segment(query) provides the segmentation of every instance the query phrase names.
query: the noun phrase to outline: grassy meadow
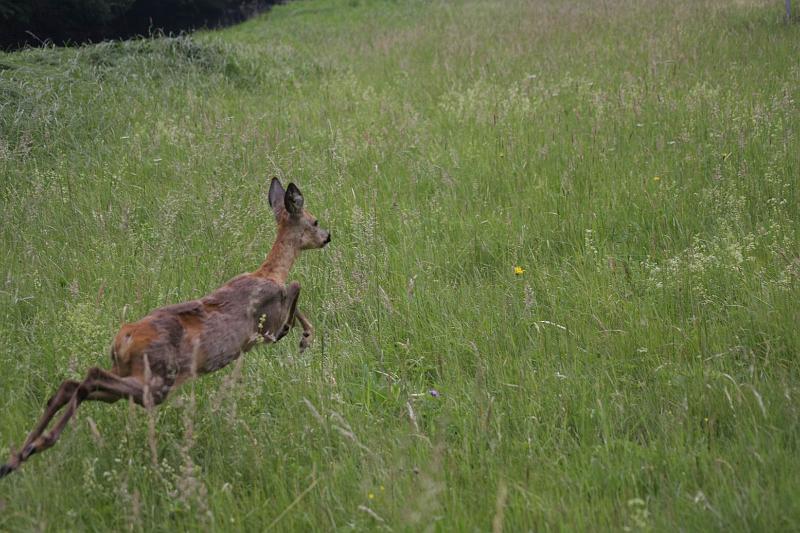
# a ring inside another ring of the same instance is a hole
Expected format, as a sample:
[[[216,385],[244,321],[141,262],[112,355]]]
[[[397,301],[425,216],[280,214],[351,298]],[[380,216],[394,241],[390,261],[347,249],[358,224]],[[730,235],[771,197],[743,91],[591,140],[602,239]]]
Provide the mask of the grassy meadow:
[[[784,531],[800,529],[800,187],[800,26],[782,21],[782,2],[762,0],[432,1],[294,1],[236,27],[196,35],[0,54],[0,463],[23,440],[62,379],[78,379],[93,365],[109,367],[108,347],[119,326],[159,306],[200,296],[263,261],[276,232],[266,198],[270,175],[299,184],[308,208],[334,236],[330,248],[301,255],[292,276],[303,285],[300,305],[317,327],[316,344],[299,356],[295,331],[275,346],[257,348],[226,369],[186,385],[152,413],[126,403],[85,403],[57,445],[0,482],[0,531],[310,531],[581,531]]]

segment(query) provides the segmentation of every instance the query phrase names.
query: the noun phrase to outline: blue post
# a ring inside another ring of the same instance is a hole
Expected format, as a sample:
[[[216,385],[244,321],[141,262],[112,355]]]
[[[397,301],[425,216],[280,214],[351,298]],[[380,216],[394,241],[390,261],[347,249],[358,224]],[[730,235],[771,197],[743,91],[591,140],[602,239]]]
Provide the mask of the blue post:
[[[791,0],[785,0],[785,4],[786,16],[787,23],[790,22],[791,18]]]

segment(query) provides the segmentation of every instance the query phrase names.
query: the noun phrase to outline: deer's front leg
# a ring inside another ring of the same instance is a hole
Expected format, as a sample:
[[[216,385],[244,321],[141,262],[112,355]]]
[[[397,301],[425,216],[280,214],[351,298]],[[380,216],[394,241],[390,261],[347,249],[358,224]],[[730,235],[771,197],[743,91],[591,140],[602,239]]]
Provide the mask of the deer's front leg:
[[[300,310],[295,310],[294,317],[299,320],[303,328],[302,336],[300,342],[300,353],[304,352],[312,343],[314,338],[314,329],[312,324]]]
[[[286,318],[276,335],[274,342],[277,342],[286,335],[293,325],[296,312],[297,302],[299,298],[300,288],[299,282],[291,282],[286,289],[286,296],[281,314]]]

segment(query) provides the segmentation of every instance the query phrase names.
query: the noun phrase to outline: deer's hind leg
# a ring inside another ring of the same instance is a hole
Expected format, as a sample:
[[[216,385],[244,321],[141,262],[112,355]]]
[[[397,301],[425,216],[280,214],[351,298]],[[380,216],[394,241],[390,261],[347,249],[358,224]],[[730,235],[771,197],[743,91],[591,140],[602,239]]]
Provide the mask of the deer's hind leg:
[[[88,371],[87,377],[81,382],[66,380],[48,404],[45,414],[31,433],[19,453],[14,455],[8,464],[0,466],[0,478],[19,468],[20,464],[36,453],[43,451],[54,445],[82,402],[88,400],[112,403],[122,398],[130,398],[140,405],[144,405],[146,400],[144,386],[135,378],[130,377],[122,378],[99,368],[93,368]],[[42,434],[53,417],[64,405],[68,407],[50,432],[44,435]]]
[[[21,448],[23,450],[27,449],[45,430],[54,416],[69,402],[80,384],[78,381],[70,380],[64,380],[59,387],[57,391],[47,402],[44,413],[40,418],[36,426],[32,429]],[[8,464],[0,466],[0,478],[18,468],[20,463],[24,460],[21,453],[17,454],[13,454]]]
[[[67,404],[81,383],[74,380],[64,380],[57,391],[48,401],[45,408],[45,411],[37,424],[28,436],[22,447],[23,449],[41,435],[47,427],[54,416],[60,411],[63,406]]]
[[[41,436],[29,445],[28,449],[23,449],[23,460],[33,454],[51,447],[58,439],[69,421],[74,415],[81,403],[87,400],[96,401],[113,402],[123,398],[130,398],[140,405],[145,405],[145,392],[143,384],[136,379],[131,377],[122,378],[99,368],[91,368],[88,373],[86,379],[77,387],[62,416],[53,428],[48,434]]]

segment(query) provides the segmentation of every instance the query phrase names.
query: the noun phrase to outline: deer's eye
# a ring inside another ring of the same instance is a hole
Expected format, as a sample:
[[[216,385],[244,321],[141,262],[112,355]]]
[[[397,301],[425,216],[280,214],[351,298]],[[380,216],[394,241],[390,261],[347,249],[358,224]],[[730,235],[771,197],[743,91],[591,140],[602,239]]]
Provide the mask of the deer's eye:
[[[318,226],[319,223],[318,220],[316,220],[313,222],[313,226],[315,227]]]

